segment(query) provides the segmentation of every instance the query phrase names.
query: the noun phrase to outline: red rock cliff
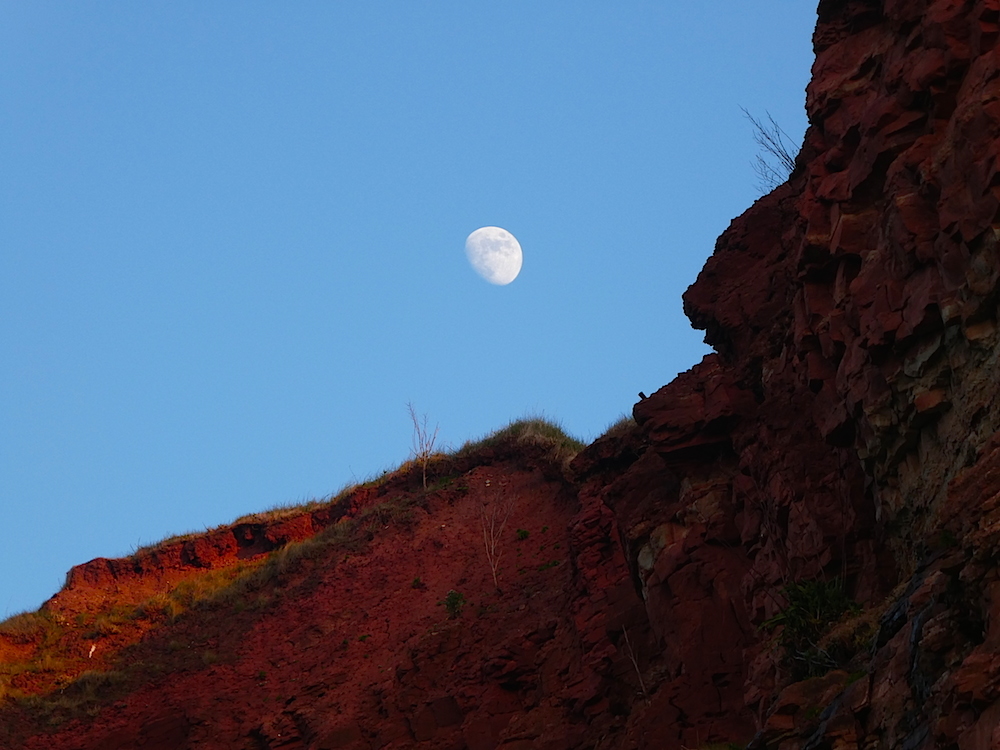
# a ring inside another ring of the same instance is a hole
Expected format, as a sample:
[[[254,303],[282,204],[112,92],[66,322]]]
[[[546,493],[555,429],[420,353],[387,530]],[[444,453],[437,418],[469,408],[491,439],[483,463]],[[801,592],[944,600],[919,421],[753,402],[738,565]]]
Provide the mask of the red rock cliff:
[[[647,706],[638,705],[629,719],[634,746],[695,746],[706,739],[742,742],[751,734],[756,747],[1000,748],[1000,584],[996,583],[998,428],[997,320],[1000,222],[1000,60],[996,47],[1000,9],[996,2],[823,0],[814,39],[816,60],[806,98],[810,125],[792,178],[732,223],[684,300],[687,314],[717,352],[634,408],[642,442],[629,469],[601,476],[614,451],[594,445],[576,462],[614,512],[660,648],[664,678]],[[781,636],[795,592],[816,596],[836,585],[864,608],[841,616],[841,631],[792,648]]]

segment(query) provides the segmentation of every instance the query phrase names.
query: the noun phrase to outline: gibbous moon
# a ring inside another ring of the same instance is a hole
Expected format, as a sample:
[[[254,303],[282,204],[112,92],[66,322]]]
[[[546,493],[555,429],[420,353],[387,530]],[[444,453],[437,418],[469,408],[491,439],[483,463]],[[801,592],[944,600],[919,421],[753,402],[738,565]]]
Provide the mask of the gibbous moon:
[[[522,267],[522,249],[516,238],[506,230],[492,225],[474,230],[467,238],[465,244],[466,255],[473,269],[488,282],[497,285],[507,285],[517,277]]]

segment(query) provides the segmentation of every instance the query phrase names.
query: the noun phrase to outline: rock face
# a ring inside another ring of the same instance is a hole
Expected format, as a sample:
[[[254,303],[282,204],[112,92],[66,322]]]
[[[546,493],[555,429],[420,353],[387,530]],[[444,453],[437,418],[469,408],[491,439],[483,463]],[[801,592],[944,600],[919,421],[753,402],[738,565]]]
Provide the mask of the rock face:
[[[406,471],[333,503],[280,518],[255,519],[119,561],[94,561],[76,569],[36,622],[0,627],[0,685],[16,698],[0,710],[0,741],[12,748],[505,748],[816,748],[1000,748],[1000,370],[997,323],[1000,300],[1000,4],[995,0],[822,0],[814,40],[816,60],[806,98],[810,125],[792,177],[733,222],[684,300],[686,312],[716,352],[634,407],[635,424],[614,430],[579,453],[568,468],[534,443],[518,443],[439,466],[429,493]],[[513,517],[501,535],[500,592],[485,556],[481,507],[500,485],[518,498]]]
[[[430,489],[421,487],[421,469],[413,464],[331,501],[295,510],[253,516],[221,529],[165,542],[121,560],[95,560],[70,570],[66,585],[37,614],[20,616],[0,626],[0,680],[9,701],[0,708],[0,748],[99,750],[202,748],[483,748],[574,748],[619,737],[652,649],[647,622],[616,539],[614,518],[596,497],[582,499],[566,473],[566,457],[549,438],[501,437],[469,454],[436,458],[429,467]],[[629,638],[631,659],[619,646]]]
[[[1000,747],[1000,653],[996,542],[998,391],[997,332],[1000,220],[1000,69],[996,45],[1000,7],[996,2],[821,1],[814,43],[817,57],[806,101],[811,124],[791,179],[734,221],[684,299],[686,312],[717,352],[634,408],[646,451],[608,483],[600,496],[613,509],[661,651],[666,678],[646,708],[630,716],[637,747],[648,734],[648,713],[664,724],[661,741],[695,746],[709,737],[741,742],[753,735],[753,747]],[[834,582],[868,611],[855,616],[851,638],[814,644],[811,654],[791,654],[762,623],[782,622],[790,602],[789,584],[819,592]],[[576,461],[599,474],[603,459],[594,446]]]

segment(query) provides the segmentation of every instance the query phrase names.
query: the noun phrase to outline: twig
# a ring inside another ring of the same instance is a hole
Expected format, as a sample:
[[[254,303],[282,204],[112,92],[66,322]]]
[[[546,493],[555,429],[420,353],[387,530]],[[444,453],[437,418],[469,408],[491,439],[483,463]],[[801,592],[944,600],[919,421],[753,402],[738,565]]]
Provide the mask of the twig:
[[[640,688],[644,699],[648,699],[648,694],[644,684],[641,672],[638,665],[636,656],[629,638],[626,627],[623,625],[622,629],[625,643],[627,648],[629,658],[632,663],[638,678]]]

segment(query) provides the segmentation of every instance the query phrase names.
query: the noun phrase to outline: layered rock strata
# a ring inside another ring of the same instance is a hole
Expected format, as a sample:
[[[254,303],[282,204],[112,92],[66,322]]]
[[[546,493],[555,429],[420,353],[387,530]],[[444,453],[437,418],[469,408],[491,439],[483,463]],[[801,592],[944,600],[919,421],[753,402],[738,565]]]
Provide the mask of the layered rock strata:
[[[816,60],[806,98],[810,125],[790,181],[760,200],[724,233],[696,283],[684,294],[685,311],[717,352],[634,408],[642,442],[633,464],[605,485],[600,496],[615,512],[628,558],[660,647],[665,678],[647,708],[633,715],[636,745],[654,747],[645,716],[655,713],[666,747],[753,739],[753,747],[1000,748],[1000,641],[996,558],[998,386],[997,333],[1000,221],[1000,60],[996,48],[1000,10],[996,2],[823,0],[814,39]],[[829,669],[804,680],[780,642],[782,614],[789,606],[789,586],[835,582],[866,609],[855,617],[857,653],[830,658]],[[603,457],[594,446],[576,461],[583,474],[601,475]]]

